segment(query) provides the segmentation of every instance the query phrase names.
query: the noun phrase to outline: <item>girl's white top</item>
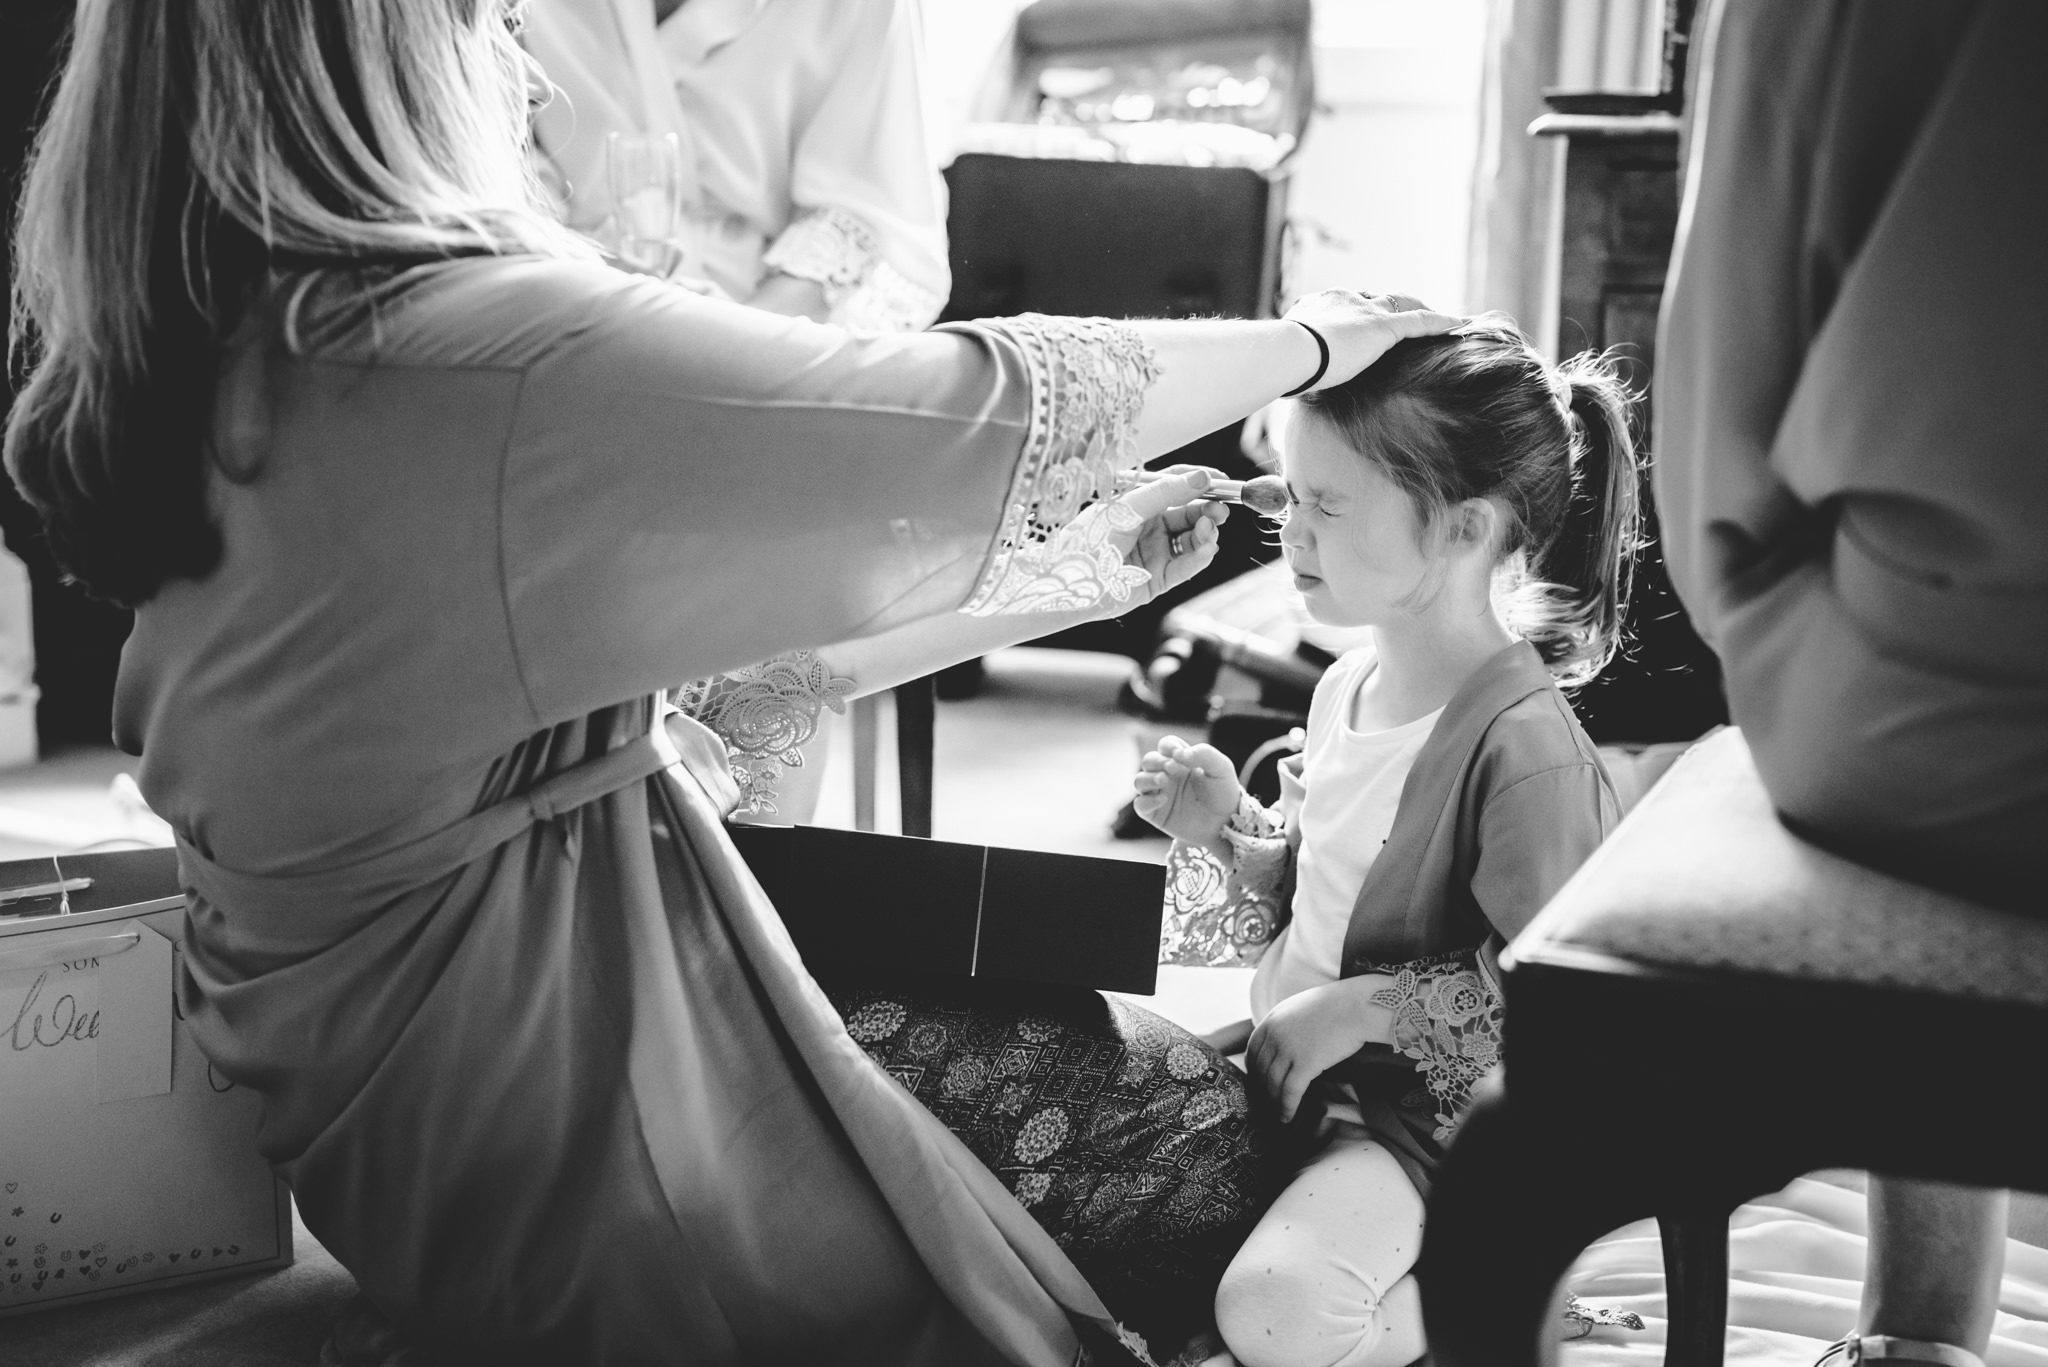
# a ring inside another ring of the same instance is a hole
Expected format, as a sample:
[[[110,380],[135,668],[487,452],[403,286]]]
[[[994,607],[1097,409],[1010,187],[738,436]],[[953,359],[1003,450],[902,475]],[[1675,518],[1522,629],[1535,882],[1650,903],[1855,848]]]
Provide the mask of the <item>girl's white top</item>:
[[[1260,961],[1250,990],[1253,1018],[1260,1021],[1285,997],[1339,979],[1342,945],[1359,892],[1392,827],[1405,779],[1443,709],[1392,729],[1364,733],[1351,726],[1355,698],[1377,661],[1370,647],[1344,653],[1326,672],[1312,696],[1300,779],[1283,770],[1281,812],[1301,830],[1291,919]]]

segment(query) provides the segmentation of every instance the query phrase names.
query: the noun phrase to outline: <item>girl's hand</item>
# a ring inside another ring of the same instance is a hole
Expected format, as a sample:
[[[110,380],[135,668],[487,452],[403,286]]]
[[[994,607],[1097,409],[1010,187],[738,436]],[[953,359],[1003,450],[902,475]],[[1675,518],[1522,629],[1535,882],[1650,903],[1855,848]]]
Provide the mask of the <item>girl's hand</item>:
[[[1133,782],[1135,811],[1143,818],[1170,836],[1214,849],[1220,844],[1223,827],[1237,808],[1242,790],[1230,759],[1210,744],[1192,744],[1178,736],[1168,735],[1142,757]]]
[[[1392,1010],[1370,1000],[1374,992],[1391,984],[1389,975],[1365,974],[1312,988],[1281,1000],[1253,1032],[1247,1051],[1247,1066],[1277,1103],[1282,1124],[1292,1120],[1311,1085],[1325,1072],[1350,1058],[1368,1043],[1386,1043],[1392,1038]]]
[[[1365,370],[1401,339],[1447,333],[1471,321],[1467,318],[1436,312],[1405,296],[1327,290],[1300,298],[1283,317],[1305,323],[1322,335],[1331,350],[1328,366],[1314,388],[1319,390],[1339,384]]]
[[[1228,517],[1228,505],[1212,502],[1194,502],[1208,487],[1215,473],[1204,467],[1181,464],[1161,471],[1141,471],[1141,482],[1118,495],[1114,500],[1140,519],[1135,528],[1111,531],[1110,540],[1123,552],[1126,563],[1146,570],[1150,580],[1148,591],[1117,608],[1124,612],[1201,572],[1214,557],[1218,544],[1218,525]]]

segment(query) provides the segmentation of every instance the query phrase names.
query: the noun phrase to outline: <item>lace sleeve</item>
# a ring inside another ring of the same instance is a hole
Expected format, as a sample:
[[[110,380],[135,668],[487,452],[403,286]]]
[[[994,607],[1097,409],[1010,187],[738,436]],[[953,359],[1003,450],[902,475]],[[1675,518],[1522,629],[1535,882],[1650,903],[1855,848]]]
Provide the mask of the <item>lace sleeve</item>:
[[[878,237],[860,217],[837,207],[808,210],[797,216],[763,255],[766,268],[821,284],[831,321],[849,329],[877,332],[915,331],[928,327],[944,307],[945,299],[902,273],[882,255]]]
[[[1170,847],[1167,860],[1168,877],[1160,963],[1205,966],[1248,966],[1258,962],[1282,925],[1282,893],[1293,854],[1282,819],[1246,794],[1223,833],[1235,863],[1229,868],[1206,848],[1177,840]]]
[[[1472,1088],[1501,1058],[1503,1002],[1496,986],[1481,970],[1476,951],[1463,951],[1415,960],[1398,966],[1369,966],[1367,971],[1391,974],[1394,983],[1373,993],[1374,1002],[1393,1009],[1395,1020],[1392,1046],[1397,1053],[1414,1060],[1437,1107],[1435,1140],[1447,1143],[1471,1097]]]
[[[769,814],[778,811],[774,801],[783,769],[803,766],[802,746],[815,734],[821,708],[842,713],[855,681],[833,675],[815,651],[803,650],[683,686],[673,694],[676,707],[718,734],[728,744],[730,770],[741,791],[741,810]]]
[[[1147,389],[1160,372],[1152,349],[1135,330],[1107,320],[1024,315],[977,324],[1011,340],[1023,355],[1031,394],[1027,436],[988,560],[962,611],[979,616],[1088,608],[1107,600],[1120,603],[1149,579],[1144,570],[1127,564],[1107,538],[1131,516],[1120,503],[1096,501],[1110,492],[1115,471],[1138,463],[1132,433]]]

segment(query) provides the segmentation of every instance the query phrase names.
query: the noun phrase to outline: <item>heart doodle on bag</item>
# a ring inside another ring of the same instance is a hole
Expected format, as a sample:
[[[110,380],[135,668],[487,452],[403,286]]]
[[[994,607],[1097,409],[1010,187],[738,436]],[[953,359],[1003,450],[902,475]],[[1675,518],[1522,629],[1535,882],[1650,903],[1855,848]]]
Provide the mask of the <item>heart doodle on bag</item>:
[[[105,1266],[108,1260],[105,1255],[99,1255],[94,1260],[94,1265],[96,1268]]]
[[[17,1192],[19,1185],[18,1181],[10,1181],[5,1184],[4,1190],[6,1195],[11,1195]]]
[[[181,1254],[173,1252],[168,1255],[170,1262],[175,1263],[179,1261],[181,1257]]]

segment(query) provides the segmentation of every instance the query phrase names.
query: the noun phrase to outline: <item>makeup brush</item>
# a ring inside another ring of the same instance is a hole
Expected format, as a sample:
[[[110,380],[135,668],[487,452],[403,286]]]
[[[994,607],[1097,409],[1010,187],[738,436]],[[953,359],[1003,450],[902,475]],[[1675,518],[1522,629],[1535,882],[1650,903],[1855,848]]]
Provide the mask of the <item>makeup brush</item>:
[[[1208,489],[1196,496],[1197,501],[1213,501],[1243,505],[1264,516],[1277,516],[1287,508],[1288,498],[1285,481],[1278,475],[1262,475],[1249,480],[1212,479]],[[1138,470],[1119,473],[1116,486],[1120,490],[1134,488],[1159,476],[1158,472]]]

